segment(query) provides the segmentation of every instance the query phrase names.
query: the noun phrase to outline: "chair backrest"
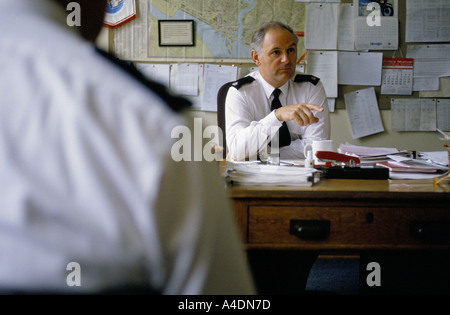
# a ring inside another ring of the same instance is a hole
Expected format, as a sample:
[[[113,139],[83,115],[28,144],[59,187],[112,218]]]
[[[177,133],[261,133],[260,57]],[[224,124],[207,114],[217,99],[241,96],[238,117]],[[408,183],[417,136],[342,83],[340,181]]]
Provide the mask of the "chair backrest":
[[[227,153],[226,134],[225,112],[225,102],[228,90],[234,81],[230,82],[228,82],[223,85],[222,86],[219,90],[217,94],[217,116],[218,126],[221,130],[223,135],[223,158],[226,158]]]

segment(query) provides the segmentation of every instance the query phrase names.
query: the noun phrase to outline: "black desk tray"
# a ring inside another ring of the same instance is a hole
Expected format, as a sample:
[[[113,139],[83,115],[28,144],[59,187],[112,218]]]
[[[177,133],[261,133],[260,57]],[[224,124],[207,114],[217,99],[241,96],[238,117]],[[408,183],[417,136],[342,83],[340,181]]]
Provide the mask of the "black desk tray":
[[[369,167],[365,168],[357,167],[333,167],[325,168],[327,167],[323,167],[319,168],[324,174],[324,178],[331,179],[389,179],[389,169],[384,167]]]

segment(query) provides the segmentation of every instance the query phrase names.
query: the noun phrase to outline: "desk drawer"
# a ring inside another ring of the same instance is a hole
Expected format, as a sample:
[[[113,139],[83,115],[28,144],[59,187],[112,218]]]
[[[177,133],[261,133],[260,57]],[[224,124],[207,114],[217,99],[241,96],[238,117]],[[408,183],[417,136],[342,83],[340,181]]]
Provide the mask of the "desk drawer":
[[[253,244],[318,244],[339,245],[339,247],[349,247],[361,245],[371,245],[391,247],[411,245],[437,244],[441,245],[450,244],[450,211],[443,209],[384,208],[356,207],[327,207],[307,206],[303,207],[287,206],[249,206],[248,243]],[[323,237],[323,230],[319,231],[319,237],[315,239],[292,234],[292,225],[301,220],[306,221],[317,221],[321,223],[329,222],[329,233]]]

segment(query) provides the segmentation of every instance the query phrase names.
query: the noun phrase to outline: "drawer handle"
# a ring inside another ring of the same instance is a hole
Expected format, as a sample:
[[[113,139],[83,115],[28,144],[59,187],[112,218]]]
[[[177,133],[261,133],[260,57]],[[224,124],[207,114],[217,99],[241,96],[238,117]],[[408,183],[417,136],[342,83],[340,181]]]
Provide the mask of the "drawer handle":
[[[412,236],[424,241],[448,241],[450,238],[450,221],[412,221],[410,225],[410,231]]]
[[[330,233],[330,220],[290,220],[290,233],[302,239],[309,240],[322,240],[327,239]]]

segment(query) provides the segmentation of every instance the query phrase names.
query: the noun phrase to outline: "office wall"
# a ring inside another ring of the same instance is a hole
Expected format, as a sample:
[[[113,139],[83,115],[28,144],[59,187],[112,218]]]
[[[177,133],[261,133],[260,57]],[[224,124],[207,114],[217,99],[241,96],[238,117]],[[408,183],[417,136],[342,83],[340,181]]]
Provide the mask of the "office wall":
[[[109,39],[110,34],[109,32],[109,28],[105,26],[106,27],[103,27],[101,32],[98,37],[96,41],[96,45],[100,48],[106,51],[110,50],[109,49],[109,43],[110,37]]]
[[[377,94],[380,105],[380,110],[383,126],[385,131],[380,133],[357,139],[352,139],[351,131],[344,100],[343,94],[361,88],[358,86],[339,86],[339,96],[336,102],[336,108],[335,112],[331,113],[331,121],[332,125],[331,134],[331,138],[335,141],[335,145],[348,142],[355,145],[383,147],[395,147],[399,149],[407,149],[421,151],[430,151],[443,150],[445,141],[440,140],[440,135],[436,132],[398,132],[391,129],[391,112],[388,106],[390,98],[395,96]],[[406,0],[398,0],[400,27],[399,45],[403,54],[406,54],[406,45],[404,38],[406,7]],[[203,126],[213,125],[217,125],[217,117],[215,112],[197,111],[193,111],[194,117],[199,117],[203,119]],[[99,45],[106,48],[111,48],[113,39],[112,32],[105,29],[99,40]],[[388,51],[383,54],[388,57],[392,56],[393,51]],[[415,92],[410,97],[419,97],[419,93]],[[352,0],[341,0],[343,2],[352,2]],[[379,87],[375,87],[376,91],[379,91]],[[398,52],[395,56],[399,56]]]

